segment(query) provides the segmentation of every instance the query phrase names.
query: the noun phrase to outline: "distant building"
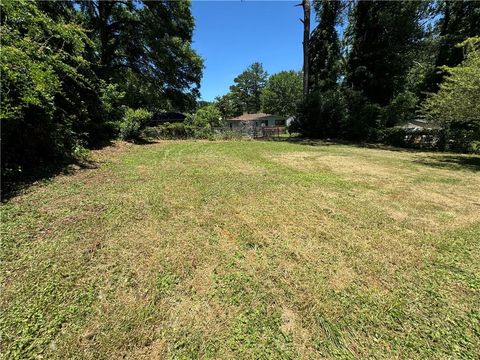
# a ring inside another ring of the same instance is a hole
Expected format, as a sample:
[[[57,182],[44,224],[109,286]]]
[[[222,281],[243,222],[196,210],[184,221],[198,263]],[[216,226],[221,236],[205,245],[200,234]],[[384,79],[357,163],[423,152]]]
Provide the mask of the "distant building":
[[[258,113],[254,114],[245,114],[232,118],[226,120],[226,127],[233,131],[238,131],[245,135],[256,137],[271,137],[285,132],[286,121],[285,117],[262,113]]]
[[[433,124],[422,119],[416,119],[399,125],[398,127],[411,131],[416,131],[427,130],[438,129],[439,127]]]

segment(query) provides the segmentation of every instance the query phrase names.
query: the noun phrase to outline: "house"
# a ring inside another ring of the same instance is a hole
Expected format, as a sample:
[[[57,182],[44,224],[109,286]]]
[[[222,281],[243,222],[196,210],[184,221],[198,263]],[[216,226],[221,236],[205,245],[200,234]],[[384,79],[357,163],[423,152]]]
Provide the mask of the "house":
[[[280,116],[262,113],[256,113],[254,114],[245,114],[226,120],[227,124],[231,128],[241,127],[243,125],[247,125],[259,127],[264,126],[270,126],[268,127],[277,126],[285,126],[285,118]]]
[[[253,114],[245,114],[232,118],[226,120],[226,126],[231,130],[240,132],[245,135],[256,137],[270,137],[273,135],[283,133],[285,130],[286,119],[284,117],[262,113],[257,113]]]

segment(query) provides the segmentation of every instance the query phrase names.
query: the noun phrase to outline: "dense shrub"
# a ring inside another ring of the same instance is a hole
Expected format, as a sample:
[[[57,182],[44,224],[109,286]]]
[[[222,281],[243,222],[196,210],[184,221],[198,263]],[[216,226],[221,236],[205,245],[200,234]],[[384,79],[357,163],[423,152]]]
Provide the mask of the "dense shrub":
[[[209,128],[196,127],[189,124],[181,123],[168,123],[158,126],[145,128],[142,132],[142,136],[149,139],[172,139],[170,140],[179,139],[198,139],[221,140],[240,140],[244,138],[241,133],[234,131],[221,129],[217,128],[213,133]]]
[[[125,113],[124,118],[120,124],[119,133],[121,139],[128,140],[137,139],[140,135],[141,131],[145,126],[152,116],[151,112],[144,109],[134,109],[128,108]]]
[[[155,139],[182,139],[193,138],[195,133],[193,126],[183,123],[166,123],[166,124],[153,127],[147,127],[143,132],[143,136],[148,138]]]
[[[199,129],[202,128],[208,128],[210,129],[214,127],[218,127],[223,125],[222,117],[220,111],[213,105],[207,105],[197,110],[195,114],[187,116],[186,123],[195,127]]]
[[[445,135],[441,129],[407,129],[399,127],[393,127],[391,128],[387,128],[380,131],[378,141],[388,145],[399,147],[413,148],[418,149],[441,150],[445,147],[443,139]]]
[[[190,138],[199,139],[213,139],[213,127],[218,127],[222,125],[221,115],[218,109],[212,105],[205,105],[199,109],[195,114],[189,114],[183,123],[167,123],[163,125],[148,128],[143,131],[143,136],[156,139],[186,139]]]
[[[102,102],[103,117],[106,122],[111,123],[118,127],[120,120],[124,118],[127,107],[123,104],[123,100],[125,97],[125,92],[120,90],[118,84],[109,84],[103,81],[100,81],[101,86],[100,91],[100,98]]]
[[[2,128],[1,140],[2,146],[2,176],[14,175],[26,167],[46,161],[51,161],[73,155],[73,150],[90,139],[87,135],[92,127],[96,126],[100,127],[101,119],[97,111],[101,106],[99,99],[95,95],[97,81],[87,62],[83,57],[91,43],[85,30],[74,21],[73,14],[64,13],[59,21],[53,21],[49,14],[41,10],[35,1],[2,1],[2,9],[0,69],[2,76],[0,117]]]
[[[323,92],[316,91],[310,94],[307,97],[299,106],[299,110],[294,123],[290,128],[291,131],[298,131],[304,136],[320,138],[335,138],[339,136],[342,123],[345,121],[345,111],[346,109],[343,97],[340,91],[336,89]]]
[[[347,107],[345,119],[342,125],[342,137],[349,140],[358,141],[368,140],[369,141],[376,141],[379,136],[379,131],[381,127],[382,109],[379,105],[370,103],[360,91],[356,91],[349,89],[344,89],[344,95],[347,100]]]
[[[405,147],[407,143],[406,139],[407,139],[408,132],[403,128],[397,127],[391,127],[393,128],[384,129],[381,134],[379,138],[380,141],[386,144],[399,147]]]
[[[237,131],[227,130],[221,130],[214,133],[214,139],[219,140],[240,140],[244,139],[244,137],[241,132]]]
[[[444,137],[444,143],[442,150],[466,152],[480,153],[480,124],[473,122],[469,123],[453,122],[443,129]]]

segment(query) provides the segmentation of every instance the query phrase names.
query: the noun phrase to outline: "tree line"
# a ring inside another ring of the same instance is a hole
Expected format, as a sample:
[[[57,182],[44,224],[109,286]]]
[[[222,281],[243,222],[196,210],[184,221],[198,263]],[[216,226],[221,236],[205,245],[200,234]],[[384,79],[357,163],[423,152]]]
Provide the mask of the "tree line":
[[[309,67],[303,71],[305,84],[304,99],[299,105],[295,127],[303,136],[322,138],[339,138],[357,141],[384,141],[390,136],[401,140],[404,135],[394,127],[405,122],[420,118],[435,124],[441,128],[439,146],[444,149],[461,150],[480,150],[480,107],[476,99],[480,98],[480,66],[479,62],[480,40],[480,3],[471,1],[347,1],[313,0],[313,6],[318,24],[304,43],[304,52],[308,59],[303,63]],[[304,0],[302,6],[310,7],[310,1]]]
[[[82,153],[85,147],[95,145],[120,134],[127,136],[138,123],[138,119],[147,117],[153,111],[173,109],[187,111],[195,108],[203,69],[203,60],[191,47],[194,24],[189,1],[144,1],[138,0],[48,1],[4,0],[1,4],[1,112],[2,176],[18,174],[32,164],[50,163]]]
[[[202,130],[220,125],[219,119],[261,111],[296,118],[290,129],[306,137],[346,139],[353,141],[384,141],[401,145],[406,135],[396,125],[420,118],[436,125],[437,148],[477,152],[480,147],[480,46],[480,3],[472,1],[382,1],[312,0],[316,26],[310,31],[310,0],[303,0],[305,15],[303,80],[301,71],[289,70],[269,76],[260,63],[254,63],[234,79],[229,93],[216,98],[214,103],[187,118],[187,123]],[[0,3],[1,49],[0,57],[2,177],[21,173],[32,164],[49,164],[65,158],[81,156],[85,149],[118,136],[128,139],[137,135],[142,125],[156,110],[191,112],[199,108],[198,96],[204,61],[191,47],[194,24],[189,1],[97,0],[45,1],[5,0]]]

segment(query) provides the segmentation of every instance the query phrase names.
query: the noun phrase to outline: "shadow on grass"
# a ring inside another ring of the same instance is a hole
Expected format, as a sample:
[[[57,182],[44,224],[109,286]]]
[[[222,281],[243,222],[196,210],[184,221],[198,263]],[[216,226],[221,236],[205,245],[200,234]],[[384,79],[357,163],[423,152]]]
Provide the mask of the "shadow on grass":
[[[416,163],[428,166],[453,170],[459,170],[480,171],[480,156],[472,155],[449,153],[443,153],[439,151],[428,149],[400,148],[382,144],[368,143],[360,143],[338,140],[321,139],[323,140],[300,138],[286,138],[280,140],[302,145],[315,146],[324,146],[343,145],[354,146],[360,148],[364,148],[384,150],[397,152],[416,153],[428,153],[434,155],[413,160]]]
[[[137,138],[139,139],[134,139],[127,142],[130,142],[136,145],[148,145],[157,143],[157,141],[153,141],[143,138]]]
[[[414,162],[424,165],[439,168],[443,168],[451,170],[468,170],[476,172],[480,171],[480,156],[466,155],[439,155],[435,157],[428,157],[420,159],[415,160]]]
[[[93,161],[86,161],[65,160],[47,164],[38,164],[21,172],[11,175],[6,175],[2,174],[2,183],[0,195],[1,197],[1,202],[5,202],[13,197],[22,193],[33,184],[41,182],[47,182],[55,177],[59,175],[67,175],[72,174],[82,169],[91,169],[95,168],[99,165]]]
[[[344,140],[328,139],[319,139],[297,138],[285,138],[283,139],[275,139],[278,141],[284,141],[301,145],[316,146],[324,146],[345,145],[352,146],[360,148],[364,148],[384,150],[399,152],[407,152],[411,153],[422,152],[426,152],[439,153],[434,150],[425,149],[403,148],[377,143],[372,143],[356,142]]]
[[[58,161],[47,162],[36,164],[20,172],[7,174],[2,173],[1,179],[0,196],[1,202],[4,202],[15,196],[20,194],[30,186],[36,183],[48,181],[58,175],[69,175],[83,169],[93,169],[98,167],[100,163],[90,160],[63,159]],[[106,140],[89,147],[90,150],[99,150],[115,144],[112,140]],[[141,138],[129,141],[130,142],[137,145],[147,145],[156,143],[155,141],[151,141]]]

